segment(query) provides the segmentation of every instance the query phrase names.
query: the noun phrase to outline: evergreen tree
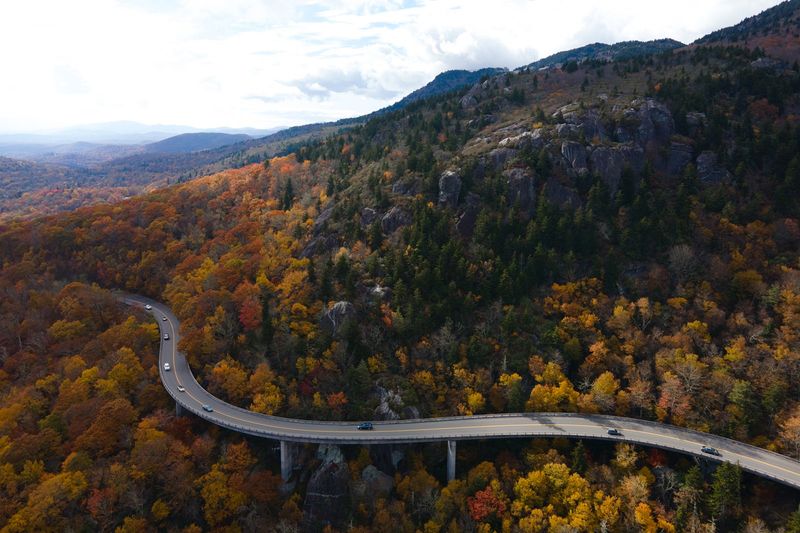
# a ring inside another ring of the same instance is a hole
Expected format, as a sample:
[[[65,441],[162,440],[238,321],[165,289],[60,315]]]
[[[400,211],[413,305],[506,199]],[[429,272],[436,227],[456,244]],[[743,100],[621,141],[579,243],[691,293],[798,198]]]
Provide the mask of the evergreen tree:
[[[291,209],[294,202],[295,195],[293,185],[291,178],[290,177],[287,181],[282,201],[281,207],[284,211]]]
[[[709,502],[712,514],[716,522],[725,531],[725,524],[733,524],[741,513],[741,468],[737,464],[721,463],[714,474]]]
[[[269,301],[269,295],[263,294],[261,298],[262,321],[261,322],[261,337],[263,342],[269,345],[272,341],[274,334],[274,326],[272,322]]]

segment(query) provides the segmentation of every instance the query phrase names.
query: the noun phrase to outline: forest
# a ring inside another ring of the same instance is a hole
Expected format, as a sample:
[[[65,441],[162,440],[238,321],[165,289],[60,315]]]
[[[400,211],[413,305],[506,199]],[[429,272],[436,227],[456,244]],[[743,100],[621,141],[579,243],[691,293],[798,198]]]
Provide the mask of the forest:
[[[502,73],[461,91],[425,99],[340,133],[294,146],[287,154],[122,201],[32,220],[0,224],[0,525],[3,531],[258,531],[318,531],[800,531],[800,493],[744,473],[737,466],[702,462],[653,449],[559,439],[459,444],[459,478],[445,483],[443,452],[438,445],[303,450],[301,467],[287,488],[280,480],[274,443],[231,433],[190,417],[178,417],[157,376],[158,328],[146,315],[120,305],[113,290],[141,293],[167,303],[182,321],[181,344],[198,379],[209,391],[231,403],[262,413],[328,420],[386,419],[526,411],[604,413],[654,420],[718,434],[800,458],[800,127],[798,63],[770,63],[763,48],[710,44],[611,63],[591,61],[570,68]],[[348,312],[342,322],[327,320],[338,301]],[[342,505],[324,505],[316,496],[323,488]],[[331,462],[339,467],[330,479],[320,474]]]

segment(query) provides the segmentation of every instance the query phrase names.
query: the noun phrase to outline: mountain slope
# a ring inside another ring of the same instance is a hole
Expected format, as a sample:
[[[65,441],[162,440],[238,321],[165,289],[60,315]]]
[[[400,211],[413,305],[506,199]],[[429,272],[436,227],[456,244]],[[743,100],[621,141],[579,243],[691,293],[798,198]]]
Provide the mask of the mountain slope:
[[[143,149],[149,153],[188,153],[217,148],[249,140],[250,136],[242,134],[230,134],[211,132],[200,132],[196,133],[186,133],[175,136],[153,143],[147,144]]]
[[[590,60],[612,61],[629,59],[635,57],[657,53],[682,47],[684,44],[671,39],[661,39],[646,42],[640,41],[629,41],[621,42],[610,45],[603,43],[595,43],[574,49],[557,53],[529,64],[526,68],[535,69],[555,67],[572,61],[579,62]]]

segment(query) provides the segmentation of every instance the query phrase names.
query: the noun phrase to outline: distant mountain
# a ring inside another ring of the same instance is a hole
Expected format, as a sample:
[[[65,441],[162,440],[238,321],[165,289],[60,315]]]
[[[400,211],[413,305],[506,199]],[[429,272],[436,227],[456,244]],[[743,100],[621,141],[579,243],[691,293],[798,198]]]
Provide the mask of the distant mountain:
[[[535,70],[542,68],[555,67],[560,66],[571,61],[580,62],[588,60],[603,60],[607,61],[624,60],[639,56],[653,54],[685,46],[682,42],[671,39],[661,39],[650,41],[626,41],[613,44],[597,43],[590,44],[577,48],[557,53],[529,64],[527,68]]]
[[[171,137],[145,146],[145,152],[152,153],[188,153],[217,148],[248,140],[251,136],[243,134],[234,134],[207,132],[201,132],[199,133],[186,133]]]

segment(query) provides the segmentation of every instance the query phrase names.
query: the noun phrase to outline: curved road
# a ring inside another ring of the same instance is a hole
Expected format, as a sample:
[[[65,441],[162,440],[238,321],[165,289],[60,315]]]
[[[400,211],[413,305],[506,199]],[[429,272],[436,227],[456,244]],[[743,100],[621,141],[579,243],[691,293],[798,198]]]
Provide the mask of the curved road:
[[[358,431],[353,422],[328,422],[282,418],[249,411],[224,402],[206,391],[195,379],[183,353],[177,350],[179,322],[169,308],[158,302],[136,295],[125,295],[120,298],[127,304],[143,307],[149,305],[161,331],[161,342],[159,368],[162,382],[167,391],[181,407],[212,423],[236,431],[256,436],[292,442],[347,444],[382,444],[524,437],[564,437],[621,441],[680,452],[708,459],[737,463],[746,471],[800,489],[800,462],[785,456],[727,438],[660,423],[615,416],[553,413],[504,414],[376,422],[373,431]],[[715,447],[722,454],[716,458],[700,451],[703,445]],[[608,428],[618,429],[620,436],[608,435]],[[212,412],[203,411],[202,405],[212,407]],[[165,371],[164,363],[169,363],[171,370]],[[166,332],[170,340],[162,339]]]

